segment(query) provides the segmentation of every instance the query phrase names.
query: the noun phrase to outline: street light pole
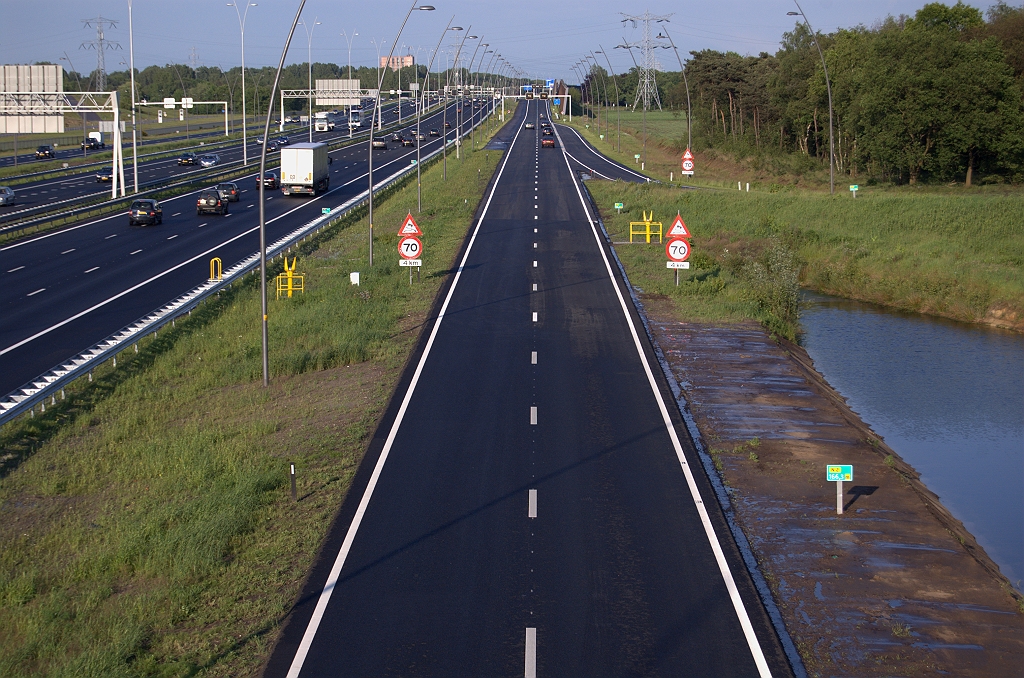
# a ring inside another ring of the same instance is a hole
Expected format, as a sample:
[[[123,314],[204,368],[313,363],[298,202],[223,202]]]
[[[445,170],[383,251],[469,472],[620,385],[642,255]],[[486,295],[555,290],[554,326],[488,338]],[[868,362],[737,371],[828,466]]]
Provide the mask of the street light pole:
[[[617,144],[618,148],[617,152],[621,153],[621,133],[620,110],[620,96],[617,84],[617,78],[612,67],[610,60],[607,53],[600,44],[598,45],[602,48],[600,53],[603,53],[609,66],[616,92],[616,102],[615,104],[617,116]]]
[[[258,177],[259,193],[260,258],[261,298],[262,324],[262,351],[263,387],[269,386],[269,345],[267,288],[266,247],[265,190],[264,178],[266,169],[266,151],[268,143],[264,143],[261,148],[260,169]],[[268,139],[275,94],[278,86],[289,46],[306,0],[300,0],[299,7],[292,24],[283,50],[270,94],[264,134],[264,139]]]
[[[137,141],[136,108],[136,95],[134,73],[133,42],[133,21],[132,8],[133,0],[128,0],[129,22],[129,42],[130,46],[129,63],[131,82],[132,133],[133,167],[133,192],[138,193]]]
[[[422,209],[421,182],[420,154],[420,117],[423,106],[421,102],[417,115],[417,197],[418,213],[421,213]],[[421,100],[425,97],[429,87],[429,72],[441,43],[449,30],[453,30],[451,26],[455,16],[454,13],[448,24],[442,33],[437,45],[432,54],[426,70],[426,82],[421,95]]]
[[[380,84],[382,80],[380,62],[380,48],[387,44],[386,40],[383,41],[378,45],[375,39],[371,39],[371,43],[375,46],[377,53],[378,91],[376,102],[378,106],[380,99],[379,92]],[[376,108],[375,108],[371,118],[371,125],[370,129],[372,138],[374,116],[376,116]],[[381,127],[380,119],[378,116],[378,131],[380,131]]]
[[[316,25],[321,25],[315,16],[313,25],[310,27],[303,21],[298,22],[303,25],[307,38],[308,60],[308,87],[307,91],[308,107],[309,140],[311,144],[313,140],[313,122],[312,99],[311,62],[311,43],[312,35]],[[282,109],[281,114],[283,120],[284,112]]]
[[[247,165],[247,131],[246,108],[245,83],[244,38],[244,25],[248,10],[251,7],[257,6],[256,2],[247,2],[244,14],[240,12],[235,2],[229,2],[226,6],[231,6],[235,8],[239,20],[241,36],[241,54],[242,88],[243,120],[242,128],[243,134],[243,165]]]
[[[373,266],[373,134],[373,120],[371,117],[370,142],[368,146],[368,206],[369,229],[368,240],[368,255],[369,266]],[[413,10],[433,11],[435,7],[428,5],[417,6],[415,0],[410,7],[392,44],[391,52],[387,60],[389,64],[393,55],[395,47]],[[382,85],[382,76],[378,74],[377,93],[373,114],[380,122],[380,89]],[[380,62],[378,50],[378,73]]]
[[[833,124],[833,103],[830,82],[827,67],[817,34],[811,26],[807,18],[798,2],[794,0],[794,2],[798,8],[799,12],[786,12],[790,16],[802,16],[808,29],[811,33],[820,56],[826,81],[829,104],[829,129],[830,151],[830,194],[834,194],[835,187],[834,180],[835,154],[834,147]]]
[[[677,48],[668,32],[666,28],[662,27],[664,35],[670,42],[671,48],[675,51],[680,67],[686,90],[687,98],[687,117],[688,139],[687,148],[692,150],[692,139],[691,130],[692,120],[691,109],[690,92],[688,86],[685,69]],[[662,37],[660,34],[658,37]]]
[[[356,31],[351,37],[351,38],[347,35],[344,29],[341,34],[346,40],[348,52],[348,79],[351,84],[351,42],[353,38],[359,35]],[[351,106],[349,106],[349,122],[348,126],[349,130],[349,138],[351,139],[353,135],[351,120]]]

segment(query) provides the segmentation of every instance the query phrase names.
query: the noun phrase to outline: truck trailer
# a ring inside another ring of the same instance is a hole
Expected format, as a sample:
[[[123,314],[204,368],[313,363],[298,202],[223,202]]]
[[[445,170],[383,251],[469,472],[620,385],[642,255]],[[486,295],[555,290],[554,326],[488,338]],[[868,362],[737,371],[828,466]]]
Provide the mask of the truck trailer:
[[[329,169],[328,146],[324,143],[309,143],[303,142],[289,145],[281,148],[280,154],[281,188],[283,195],[303,194],[318,195],[329,188]]]

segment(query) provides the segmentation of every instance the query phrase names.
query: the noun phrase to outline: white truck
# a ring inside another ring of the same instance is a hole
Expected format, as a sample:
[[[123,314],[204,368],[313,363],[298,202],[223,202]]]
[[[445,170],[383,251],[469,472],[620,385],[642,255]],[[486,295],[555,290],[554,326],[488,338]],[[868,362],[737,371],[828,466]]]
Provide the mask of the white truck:
[[[319,112],[315,114],[314,123],[314,128],[316,132],[322,132],[333,131],[335,124],[331,116],[326,112]]]
[[[307,194],[316,196],[329,188],[329,161],[327,144],[303,142],[289,145],[281,148],[280,155],[281,188],[283,195],[288,196],[295,194]]]

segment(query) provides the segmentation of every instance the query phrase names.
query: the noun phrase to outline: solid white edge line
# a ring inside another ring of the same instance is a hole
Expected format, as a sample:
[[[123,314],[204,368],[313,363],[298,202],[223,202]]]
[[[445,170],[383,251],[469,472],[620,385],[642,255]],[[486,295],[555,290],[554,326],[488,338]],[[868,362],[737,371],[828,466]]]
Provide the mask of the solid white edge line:
[[[287,674],[287,678],[298,678],[350,550],[353,542],[400,427],[429,354],[474,244],[495,192],[522,128],[522,123],[509,147],[472,235],[448,293],[439,313],[396,416],[341,547],[330,572]]]
[[[567,156],[563,150],[563,157],[582,205],[614,290],[626,319],[630,332],[674,449],[683,471],[691,494],[745,637],[761,678],[768,678],[772,675],[749,618],[714,528],[704,504],[663,398],[644,350],[629,310],[616,279],[587,204]],[[560,145],[562,141],[556,129]]]
[[[626,171],[633,175],[642,179],[646,182],[651,182],[653,178],[637,173],[626,166],[605,156],[595,149],[590,143],[586,141],[576,129],[563,123],[560,124],[573,132],[579,139],[586,149],[599,159],[618,169]],[[573,159],[586,167],[586,165],[574,157]]]
[[[525,678],[536,678],[536,653],[537,649],[536,632],[536,627],[527,627],[525,639],[525,661],[524,674]]]

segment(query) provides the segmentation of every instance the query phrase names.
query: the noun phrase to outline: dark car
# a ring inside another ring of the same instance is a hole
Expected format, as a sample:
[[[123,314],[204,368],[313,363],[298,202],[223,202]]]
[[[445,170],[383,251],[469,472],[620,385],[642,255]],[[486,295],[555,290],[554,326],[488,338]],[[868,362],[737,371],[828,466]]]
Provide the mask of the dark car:
[[[55,152],[52,146],[48,145],[41,145],[36,149],[35,156],[37,159],[50,158],[55,158]]]
[[[549,138],[542,138],[541,143],[542,148],[555,148],[555,141],[553,137]]]
[[[194,165],[198,164],[198,157],[193,153],[184,153],[178,157],[177,162],[178,166],[187,165]]]
[[[94,138],[89,138],[82,141],[81,144],[81,148],[84,150],[95,150],[104,148],[104,143]]]
[[[451,123],[446,121],[443,126],[447,129],[451,128]]]
[[[553,136],[553,130],[547,127],[542,130],[542,135],[545,136]]]
[[[291,142],[290,141],[288,136],[280,136],[276,140],[279,145],[283,146],[287,145]]]
[[[434,137],[439,137],[441,136],[440,131],[441,130],[435,129],[431,129],[429,132],[429,136]]]
[[[228,200],[221,197],[220,193],[215,189],[204,189],[200,194],[197,200],[197,215],[201,215],[207,213],[214,213],[224,215],[228,215]]]
[[[401,142],[402,146],[406,147],[410,147],[415,146],[415,139],[408,137],[407,138],[403,138]]]
[[[275,189],[279,187],[279,178],[276,171],[267,171],[264,175],[263,182],[265,187]],[[256,187],[259,188],[259,181],[257,178]]]
[[[162,209],[156,200],[152,199],[140,199],[132,202],[129,209],[129,225],[134,226],[138,224],[158,224],[162,223]]]
[[[402,136],[397,132],[396,132],[391,135],[391,139],[393,142],[400,143],[402,140]]]
[[[97,171],[96,176],[97,183],[112,182],[113,178],[113,169],[110,167],[103,167]]]
[[[372,140],[371,145],[372,149],[377,150],[387,150],[388,148],[386,141],[382,138],[376,138]]]
[[[280,144],[278,140],[274,139],[274,140],[269,141],[266,145],[267,152],[274,152],[279,150]]]
[[[226,199],[230,202],[238,202],[240,199],[240,190],[236,183],[230,182],[224,182],[217,185],[216,187],[222,198]]]

